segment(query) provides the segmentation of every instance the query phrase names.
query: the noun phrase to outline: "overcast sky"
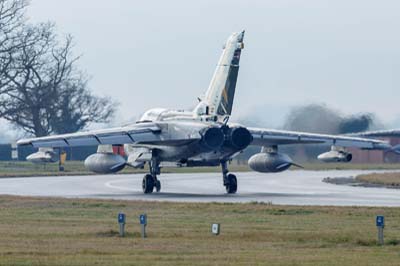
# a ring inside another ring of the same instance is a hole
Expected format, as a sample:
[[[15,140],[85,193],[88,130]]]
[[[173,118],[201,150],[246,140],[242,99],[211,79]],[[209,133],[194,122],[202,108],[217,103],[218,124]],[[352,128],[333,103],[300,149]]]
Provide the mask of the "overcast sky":
[[[187,108],[195,105],[197,96],[201,95],[207,88],[225,40],[233,31],[246,30],[245,43],[233,112],[236,119],[244,117],[258,110],[263,112],[257,116],[268,126],[278,125],[291,106],[314,102],[325,103],[346,113],[375,112],[385,123],[391,123],[400,117],[398,106],[400,95],[400,1],[337,0],[333,1],[315,0],[244,1],[226,0],[179,1],[91,0],[32,0],[28,15],[33,22],[55,21],[60,32],[73,34],[76,43],[75,52],[83,55],[80,64],[92,77],[90,86],[97,94],[111,96],[120,103],[120,112],[117,121],[124,122],[137,117],[147,109],[154,107]]]

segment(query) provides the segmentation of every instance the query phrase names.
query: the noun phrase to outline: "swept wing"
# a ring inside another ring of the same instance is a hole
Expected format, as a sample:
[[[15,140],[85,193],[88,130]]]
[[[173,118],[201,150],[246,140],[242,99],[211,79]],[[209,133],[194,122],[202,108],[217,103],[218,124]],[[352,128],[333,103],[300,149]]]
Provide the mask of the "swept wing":
[[[389,143],[385,141],[356,137],[337,135],[318,134],[302,132],[279,130],[256,128],[247,128],[253,137],[253,141],[251,145],[264,146],[295,144],[324,144],[333,146],[348,147],[356,147],[362,149],[390,149],[391,147]]]
[[[369,137],[377,137],[375,138],[384,137],[400,137],[400,129],[392,129],[388,130],[383,130],[364,132],[360,133],[350,134],[350,136]]]
[[[17,145],[30,145],[36,148],[43,147],[70,147],[81,146],[104,145],[140,144],[157,144],[161,143],[173,145],[185,143],[196,140],[201,139],[201,137],[198,131],[184,132],[187,134],[179,134],[179,132],[173,132],[176,134],[169,134],[171,130],[168,130],[168,126],[165,124],[150,123],[140,123],[127,126],[101,130],[97,130],[67,134],[58,135],[18,140]]]

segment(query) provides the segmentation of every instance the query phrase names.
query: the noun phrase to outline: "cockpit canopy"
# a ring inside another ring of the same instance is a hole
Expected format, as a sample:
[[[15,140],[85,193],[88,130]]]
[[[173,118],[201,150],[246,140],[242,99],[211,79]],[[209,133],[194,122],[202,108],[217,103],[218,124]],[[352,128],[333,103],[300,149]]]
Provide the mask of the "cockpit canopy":
[[[156,109],[151,109],[147,111],[143,114],[141,118],[138,122],[154,122],[158,121],[175,120],[184,120],[193,119],[193,113],[191,112],[187,112],[182,110],[180,111],[164,109],[165,108],[154,108]]]
[[[162,114],[168,111],[167,109],[161,108],[153,108],[155,109],[151,109],[145,112],[140,119],[139,122],[152,121],[160,121],[162,117]]]

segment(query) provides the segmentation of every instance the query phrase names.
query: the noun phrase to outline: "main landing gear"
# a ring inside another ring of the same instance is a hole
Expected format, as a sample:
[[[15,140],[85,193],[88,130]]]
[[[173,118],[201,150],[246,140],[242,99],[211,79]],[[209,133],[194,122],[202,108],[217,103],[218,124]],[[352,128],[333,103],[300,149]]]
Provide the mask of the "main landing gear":
[[[221,163],[223,178],[223,183],[226,188],[226,190],[228,194],[232,194],[236,193],[237,189],[237,179],[235,175],[230,173],[227,167],[227,163],[226,161],[222,161]]]
[[[155,188],[156,192],[160,192],[161,188],[161,182],[157,179],[157,175],[161,174],[160,173],[160,169],[159,164],[156,160],[152,160],[149,164],[150,170],[150,174],[146,174],[143,179],[142,184],[143,193],[148,194],[152,193]]]
[[[142,186],[143,192],[146,194],[151,194],[155,188],[158,193],[161,189],[161,182],[156,178],[160,173],[160,169],[159,164],[156,160],[152,160],[149,164],[150,169],[150,173],[145,175],[143,179]],[[221,163],[223,178],[223,183],[226,188],[226,192],[229,194],[233,194],[237,192],[237,179],[235,175],[230,173],[229,172],[226,161],[222,161]]]

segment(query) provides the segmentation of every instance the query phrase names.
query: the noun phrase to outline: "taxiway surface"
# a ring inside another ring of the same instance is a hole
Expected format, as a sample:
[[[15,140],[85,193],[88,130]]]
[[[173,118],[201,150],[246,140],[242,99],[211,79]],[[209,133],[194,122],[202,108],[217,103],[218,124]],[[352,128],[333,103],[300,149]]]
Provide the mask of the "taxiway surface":
[[[222,184],[222,177],[217,173],[165,174],[159,176],[162,183],[162,192],[144,195],[141,189],[143,174],[127,175],[110,175],[43,177],[15,178],[0,178],[0,194],[28,196],[41,196],[79,198],[97,198],[131,200],[174,201],[197,202],[250,202],[254,201],[278,204],[301,205],[328,205],[347,206],[351,205],[366,206],[400,206],[400,190],[394,189],[355,187],[344,185],[335,185],[322,182],[324,177],[348,177],[363,173],[376,172],[378,171],[307,171],[299,170],[273,174],[263,174],[251,172],[237,173],[238,181],[238,193],[233,195],[227,195]]]

